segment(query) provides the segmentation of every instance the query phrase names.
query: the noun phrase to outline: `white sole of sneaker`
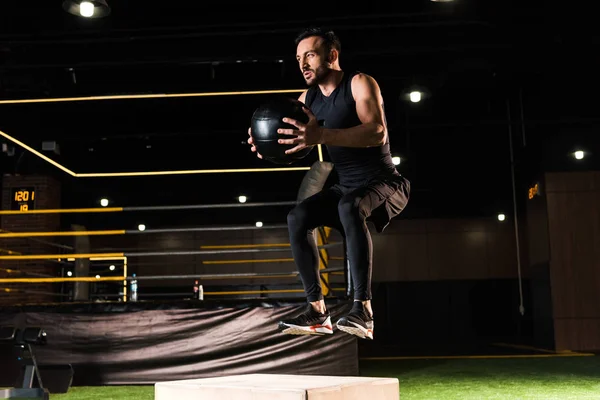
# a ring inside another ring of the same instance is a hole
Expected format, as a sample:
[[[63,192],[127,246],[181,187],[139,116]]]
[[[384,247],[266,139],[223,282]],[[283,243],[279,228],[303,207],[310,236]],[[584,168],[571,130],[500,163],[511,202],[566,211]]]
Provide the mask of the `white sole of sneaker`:
[[[341,331],[358,337],[362,339],[368,339],[373,340],[373,329],[367,329],[359,325],[352,322],[348,322],[355,326],[353,327],[337,324],[337,328]]]
[[[280,326],[283,325],[287,328],[283,329],[279,329],[281,333],[293,335],[321,335],[333,334],[332,324],[330,318],[328,318],[323,324],[310,326],[310,327],[305,326],[301,326],[286,324],[280,324]]]

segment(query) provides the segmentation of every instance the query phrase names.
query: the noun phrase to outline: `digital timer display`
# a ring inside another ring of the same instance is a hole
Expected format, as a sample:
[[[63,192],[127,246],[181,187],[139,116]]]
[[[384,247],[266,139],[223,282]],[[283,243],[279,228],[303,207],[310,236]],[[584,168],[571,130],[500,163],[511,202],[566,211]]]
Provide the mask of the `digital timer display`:
[[[35,194],[35,188],[30,187],[26,188],[13,188],[11,201],[12,207],[11,205],[12,210],[27,211],[35,208],[35,202],[36,198]]]

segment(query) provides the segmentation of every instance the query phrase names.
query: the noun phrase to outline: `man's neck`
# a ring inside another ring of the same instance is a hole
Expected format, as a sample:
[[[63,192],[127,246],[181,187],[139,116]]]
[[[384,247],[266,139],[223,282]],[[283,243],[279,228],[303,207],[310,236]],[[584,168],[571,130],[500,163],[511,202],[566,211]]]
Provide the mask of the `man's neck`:
[[[337,87],[341,81],[343,77],[344,71],[336,69],[332,69],[326,78],[324,82],[319,83],[320,90],[325,96],[329,96]]]

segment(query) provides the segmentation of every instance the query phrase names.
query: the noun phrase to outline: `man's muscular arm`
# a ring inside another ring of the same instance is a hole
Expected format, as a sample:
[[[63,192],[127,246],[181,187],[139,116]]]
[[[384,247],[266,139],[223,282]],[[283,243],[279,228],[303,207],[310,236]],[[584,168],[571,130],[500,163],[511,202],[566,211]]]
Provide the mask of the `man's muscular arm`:
[[[382,145],[385,141],[387,136],[387,126],[386,128],[383,106],[383,100],[379,86],[373,78],[365,74],[357,74],[352,81],[352,93],[356,103],[356,110],[359,118],[362,124],[350,128],[342,129],[336,129],[322,128],[320,143],[333,146],[354,147],[369,147]]]
[[[302,109],[309,117],[308,123],[302,123],[297,120],[287,117],[283,118],[283,122],[293,125],[296,129],[279,128],[278,133],[286,135],[295,135],[295,138],[279,139],[279,143],[283,144],[296,145],[292,149],[286,150],[286,154],[294,153],[304,148],[320,144],[345,147],[368,147],[379,146],[386,142],[387,134],[387,128],[385,122],[382,97],[377,82],[370,76],[363,74],[357,74],[352,81],[352,94],[355,100],[357,114],[362,124],[350,128],[342,129],[335,129],[320,127],[314,114],[307,108]],[[306,97],[301,95],[298,99],[302,100]]]

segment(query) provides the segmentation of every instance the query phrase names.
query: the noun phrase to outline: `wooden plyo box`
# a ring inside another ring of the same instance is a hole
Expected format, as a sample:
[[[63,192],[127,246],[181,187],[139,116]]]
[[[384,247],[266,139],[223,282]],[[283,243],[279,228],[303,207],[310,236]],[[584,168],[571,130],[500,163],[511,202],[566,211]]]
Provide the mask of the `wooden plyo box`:
[[[399,382],[397,378],[353,377],[278,374],[247,374],[222,377],[160,382],[155,383],[155,400],[293,400],[399,400]]]

